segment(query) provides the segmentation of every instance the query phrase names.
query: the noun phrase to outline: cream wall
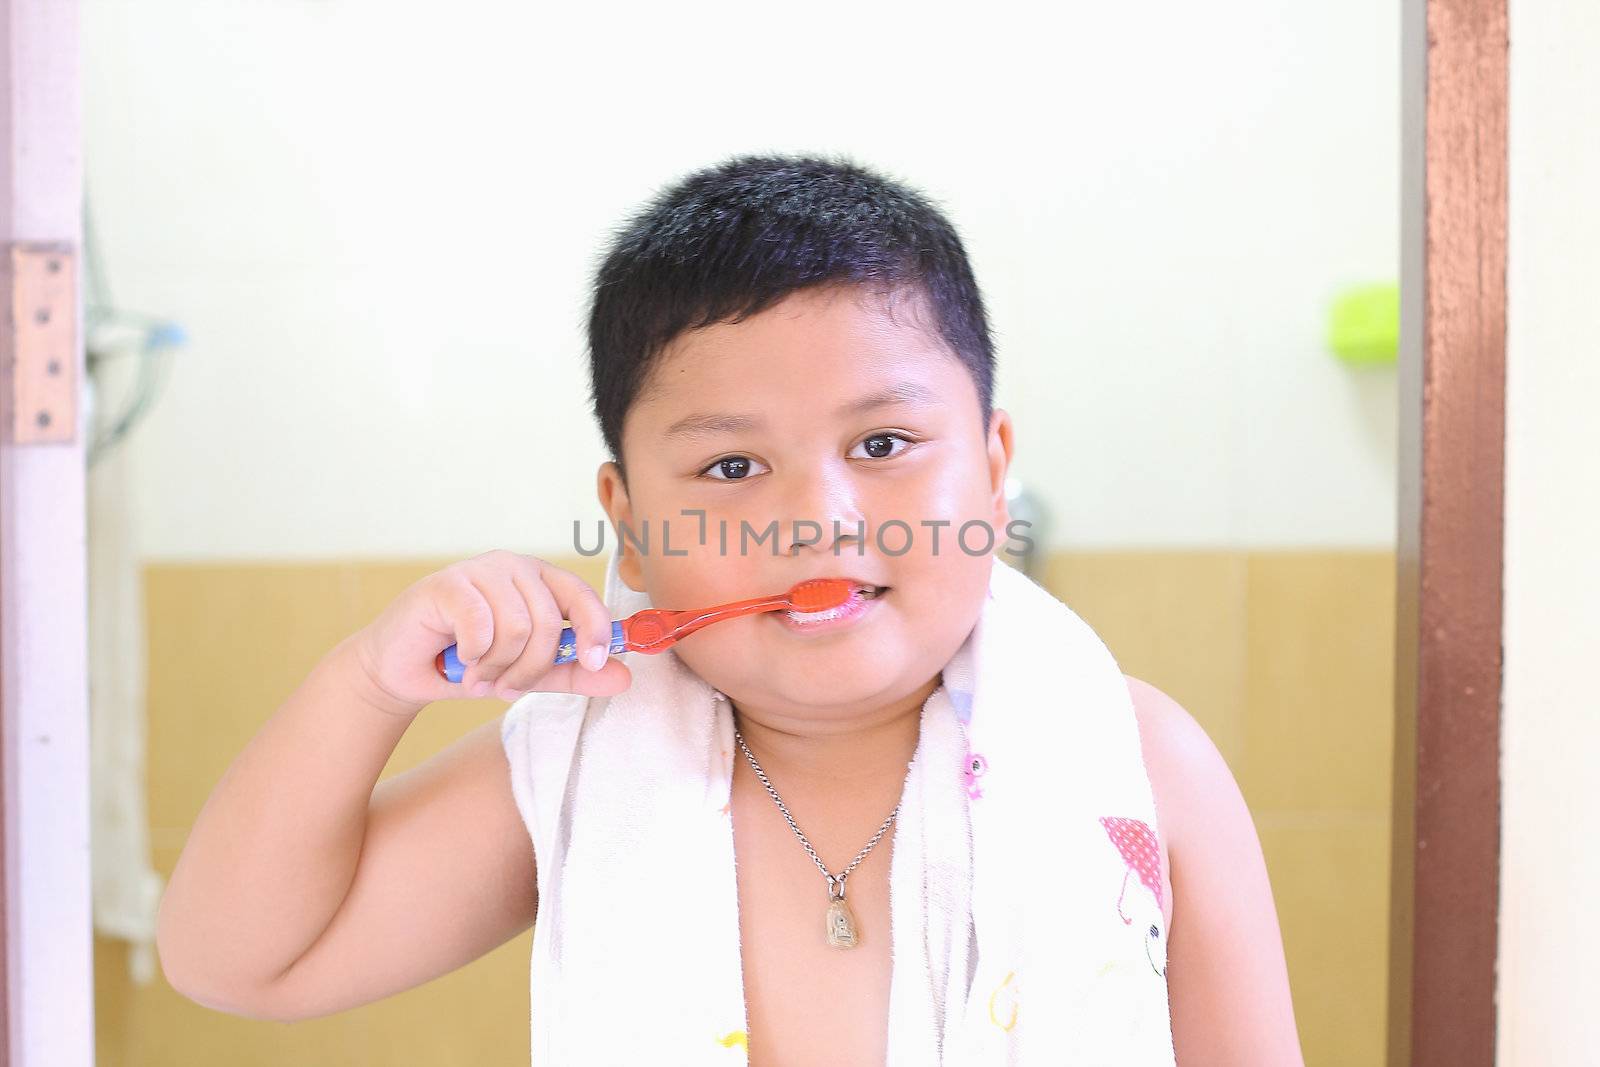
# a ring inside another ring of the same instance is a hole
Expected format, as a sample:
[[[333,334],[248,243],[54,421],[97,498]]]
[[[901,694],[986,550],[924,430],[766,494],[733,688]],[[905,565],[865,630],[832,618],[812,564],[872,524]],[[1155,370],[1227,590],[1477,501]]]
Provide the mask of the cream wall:
[[[1017,473],[1042,493],[1058,519],[1057,546],[1390,547],[1394,537],[1395,398],[1390,370],[1351,372],[1322,347],[1327,299],[1343,283],[1397,276],[1398,28],[1395,0],[1119,4],[512,4],[473,0],[448,6],[349,0],[311,3],[83,0],[89,201],[118,304],[181,321],[191,334],[152,419],[135,436],[140,553],[154,559],[466,555],[497,545],[549,555],[570,550],[573,518],[599,518],[592,481],[602,453],[587,407],[580,327],[585,284],[605,232],[663,181],[734,152],[763,149],[845,151],[904,176],[943,200],[967,238],[997,326],[1001,363],[998,398],[1019,419]]]
[[[1590,4],[1511,1],[1508,318],[1503,731],[1503,806],[1498,1038],[1500,1064],[1545,1067],[1592,1064],[1600,1044],[1600,979],[1588,962],[1600,945],[1600,920],[1591,901],[1600,879],[1600,857],[1588,832],[1600,815],[1593,788],[1600,743],[1600,700],[1596,696],[1594,664],[1600,633],[1595,612],[1600,600],[1600,421],[1600,300],[1600,66],[1600,10]]]

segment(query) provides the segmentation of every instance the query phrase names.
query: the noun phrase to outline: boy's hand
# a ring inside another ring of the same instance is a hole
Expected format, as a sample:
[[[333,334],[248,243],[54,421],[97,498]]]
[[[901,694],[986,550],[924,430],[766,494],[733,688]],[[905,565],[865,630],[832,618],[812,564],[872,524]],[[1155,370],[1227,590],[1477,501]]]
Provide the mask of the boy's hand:
[[[597,594],[578,576],[534,557],[497,549],[427,576],[408,588],[373,622],[353,636],[355,655],[379,698],[397,713],[414,713],[428,702],[493,694],[512,700],[531,690],[613,696],[629,687],[632,673],[621,662],[607,657],[612,619]],[[466,669],[461,683],[449,683],[435,669],[436,655],[453,642]],[[576,632],[579,659],[559,665],[552,664],[565,619]]]

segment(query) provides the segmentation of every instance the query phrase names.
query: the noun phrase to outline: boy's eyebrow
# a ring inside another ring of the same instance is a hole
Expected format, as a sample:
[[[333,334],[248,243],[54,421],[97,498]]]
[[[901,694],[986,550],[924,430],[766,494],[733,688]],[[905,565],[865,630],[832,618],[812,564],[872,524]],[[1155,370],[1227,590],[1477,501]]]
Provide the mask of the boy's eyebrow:
[[[760,416],[722,413],[692,414],[678,420],[666,429],[665,437],[693,437],[758,429],[765,425]],[[837,407],[835,414],[841,417],[863,413],[882,407],[902,403],[926,403],[935,399],[934,393],[923,385],[913,382],[902,382],[873,392]]]
[[[864,413],[882,407],[902,403],[926,403],[935,399],[934,393],[927,387],[919,383],[907,381],[895,384],[869,394],[843,405],[835,413],[840,416]]]

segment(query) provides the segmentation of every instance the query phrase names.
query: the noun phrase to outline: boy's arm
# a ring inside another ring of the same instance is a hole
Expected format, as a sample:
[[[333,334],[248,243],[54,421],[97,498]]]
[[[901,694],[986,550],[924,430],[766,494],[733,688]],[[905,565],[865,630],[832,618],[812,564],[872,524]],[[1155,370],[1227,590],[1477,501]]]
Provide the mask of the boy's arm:
[[[382,998],[458,968],[528,928],[535,914],[535,867],[530,839],[513,800],[497,719],[484,724],[421,765],[373,786],[413,716],[369,685],[347,639],[326,656],[234,761],[198,816],[160,905],[157,945],[164,973],[176,990],[204,1005],[237,1014],[286,1021],[328,1014]]]
[[[1262,851],[1248,810],[1234,778],[1212,742],[1186,710],[1160,690],[1131,676],[1128,680],[1137,715],[1144,755],[1155,798],[1160,835],[1167,851],[1173,897],[1169,934],[1167,976],[1175,1051],[1178,1064],[1228,1064],[1237,1067],[1289,1067],[1304,1064],[1294,1019],[1281,936]]]

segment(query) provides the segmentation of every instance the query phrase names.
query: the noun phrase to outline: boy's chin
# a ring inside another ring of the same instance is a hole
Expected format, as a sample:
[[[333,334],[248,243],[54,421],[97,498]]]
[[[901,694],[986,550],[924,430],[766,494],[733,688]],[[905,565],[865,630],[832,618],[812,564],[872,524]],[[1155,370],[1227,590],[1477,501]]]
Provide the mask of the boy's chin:
[[[788,707],[796,717],[822,721],[876,713],[886,705],[906,696],[893,683],[902,673],[896,664],[881,663],[859,669],[838,665],[825,672],[810,674],[801,671],[792,675],[776,671],[751,680],[751,704]]]
[[[705,649],[680,651],[687,665],[713,686],[735,701],[753,706],[787,706],[797,713],[823,718],[853,709],[870,712],[904,696],[905,682],[916,675],[915,651],[896,641],[853,640],[812,644],[780,638],[784,647],[776,649],[764,642],[758,655],[750,655],[747,647]]]

